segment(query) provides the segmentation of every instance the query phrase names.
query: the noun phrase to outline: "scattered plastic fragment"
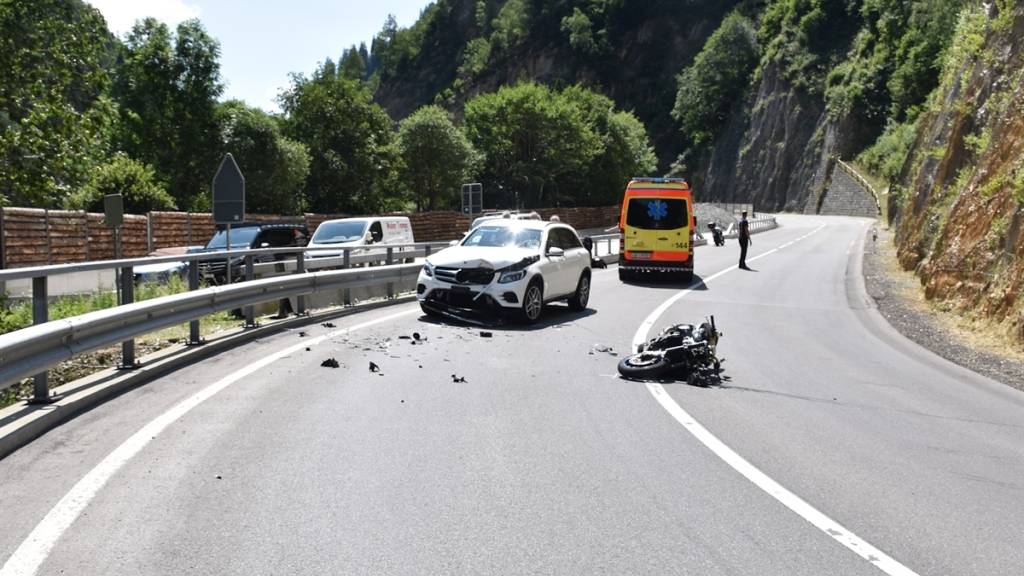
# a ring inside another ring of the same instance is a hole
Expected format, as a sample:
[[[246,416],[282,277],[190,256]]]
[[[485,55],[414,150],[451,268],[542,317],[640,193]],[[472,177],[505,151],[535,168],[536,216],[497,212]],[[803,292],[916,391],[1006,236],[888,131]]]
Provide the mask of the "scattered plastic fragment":
[[[321,363],[321,367],[338,368],[341,366],[336,359],[332,357],[333,358],[329,358]]]
[[[299,332],[299,337],[305,337],[309,334],[306,333],[308,332],[302,331]]]
[[[305,349],[307,352],[312,350],[311,349],[310,347],[306,347]]]
[[[421,340],[421,336],[418,332],[414,332],[412,335],[412,336],[415,341],[419,341]]]
[[[601,353],[605,353],[614,356],[618,356],[618,355],[611,346],[603,344],[594,344],[591,348],[589,354]]]
[[[455,383],[466,383],[467,381],[465,377],[459,377],[455,374],[451,375],[454,384]]]
[[[493,337],[493,333],[488,331],[481,331],[480,333],[480,337],[487,338],[489,338]]]
[[[372,372],[378,372],[380,371],[380,367],[378,365],[371,361],[369,364],[369,370]]]
[[[326,328],[334,328],[337,326],[336,325],[330,322],[325,322],[320,325]]]

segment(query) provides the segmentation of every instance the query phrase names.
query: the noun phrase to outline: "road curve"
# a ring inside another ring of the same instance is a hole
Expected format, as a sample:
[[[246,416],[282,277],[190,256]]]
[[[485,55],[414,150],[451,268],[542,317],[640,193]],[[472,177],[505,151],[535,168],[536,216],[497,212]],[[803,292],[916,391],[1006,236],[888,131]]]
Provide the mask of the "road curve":
[[[737,472],[670,415],[644,384],[618,379],[615,358],[594,344],[626,352],[645,318],[680,290],[675,284],[625,285],[612,269],[595,272],[591,309],[578,315],[556,304],[538,327],[494,329],[488,339],[478,329],[428,322],[409,304],[337,319],[335,328],[317,326],[270,337],[170,375],[97,408],[0,461],[0,574],[199,574],[521,574],[878,575],[880,568],[843,546]],[[716,389],[664,384],[670,399],[758,470],[907,569],[922,575],[1019,575],[1024,558],[1024,395],[954,366],[898,336],[873,311],[861,285],[859,253],[868,220],[785,215],[780,229],[754,236],[752,272],[735,270],[736,246],[698,248],[696,284],[654,320],[653,328],[714,314],[725,335],[720,346],[729,380]],[[415,332],[427,339],[420,345],[398,338]],[[342,365],[337,369],[319,367],[330,356]]]

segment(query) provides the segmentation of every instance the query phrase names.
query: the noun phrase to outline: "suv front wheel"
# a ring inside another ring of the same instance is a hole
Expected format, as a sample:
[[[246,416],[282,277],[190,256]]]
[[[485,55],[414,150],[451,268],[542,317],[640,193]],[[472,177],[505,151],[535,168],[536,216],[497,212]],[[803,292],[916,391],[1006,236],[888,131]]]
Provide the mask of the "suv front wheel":
[[[540,281],[534,280],[528,286],[524,294],[521,315],[525,322],[531,324],[536,323],[540,318],[543,308],[543,289]]]
[[[589,272],[584,272],[579,279],[576,291],[568,301],[570,309],[577,311],[581,311],[586,309],[588,304],[591,286],[591,280]]]

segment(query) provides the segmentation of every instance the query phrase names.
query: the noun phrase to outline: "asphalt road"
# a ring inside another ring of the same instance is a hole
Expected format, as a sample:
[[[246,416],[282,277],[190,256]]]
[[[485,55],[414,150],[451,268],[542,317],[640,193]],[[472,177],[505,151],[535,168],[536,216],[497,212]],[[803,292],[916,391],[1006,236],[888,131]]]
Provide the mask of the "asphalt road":
[[[413,303],[334,320],[337,328],[314,327],[270,337],[149,384],[88,413],[0,461],[0,562],[12,558],[0,573],[91,574],[451,574],[934,575],[1021,575],[1024,567],[1024,395],[959,368],[897,336],[871,309],[860,282],[859,255],[867,220],[786,215],[781,229],[754,236],[752,272],[735,270],[736,244],[697,249],[698,282],[652,323],[655,328],[714,314],[724,334],[720,347],[729,379],[718,388],[663,384],[672,402],[760,472],[895,561],[887,568],[858,554],[744,476],[666,410],[654,387],[617,378],[617,357],[601,350],[605,345],[625,354],[647,315],[681,291],[677,284],[622,285],[613,268],[595,271],[591,307],[581,314],[553,304],[539,327],[492,328],[493,338],[480,337],[480,329],[426,321]],[[415,332],[427,339],[420,345],[398,338]],[[341,368],[319,366],[333,356]]]

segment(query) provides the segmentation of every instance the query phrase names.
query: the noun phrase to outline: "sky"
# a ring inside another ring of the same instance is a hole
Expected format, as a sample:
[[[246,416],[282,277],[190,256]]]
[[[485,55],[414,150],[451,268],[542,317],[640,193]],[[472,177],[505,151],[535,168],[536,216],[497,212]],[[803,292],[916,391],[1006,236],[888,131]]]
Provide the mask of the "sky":
[[[308,75],[326,58],[338,59],[345,48],[364,42],[369,46],[372,38],[381,28],[388,14],[394,14],[400,27],[408,27],[415,22],[428,0],[275,0],[86,0],[102,12],[110,30],[122,38],[137,19],[152,16],[173,27],[185,19],[199,18],[208,32],[221,43],[221,77],[225,86],[224,99],[236,98],[269,111],[278,111],[275,96],[289,84],[289,72],[299,72]]]

